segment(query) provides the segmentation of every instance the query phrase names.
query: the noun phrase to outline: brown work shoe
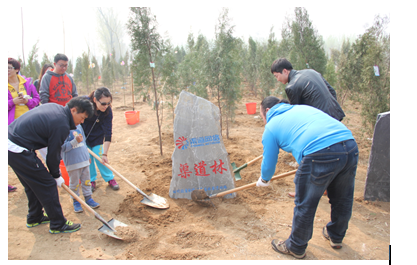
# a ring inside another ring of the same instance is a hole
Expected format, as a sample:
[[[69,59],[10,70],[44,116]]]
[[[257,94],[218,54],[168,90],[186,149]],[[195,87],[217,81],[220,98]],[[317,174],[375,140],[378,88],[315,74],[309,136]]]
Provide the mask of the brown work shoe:
[[[339,249],[342,248],[342,243],[337,243],[333,242],[331,238],[329,236],[327,232],[327,228],[328,227],[324,226],[322,232],[323,236],[328,240],[330,241],[330,246],[335,249]]]
[[[306,256],[306,252],[305,252],[302,254],[298,255],[294,253],[287,249],[286,244],[285,246],[285,241],[278,241],[277,239],[273,239],[271,243],[272,244],[272,248],[277,252],[284,254],[286,254],[294,256],[296,258],[301,259],[305,257]]]

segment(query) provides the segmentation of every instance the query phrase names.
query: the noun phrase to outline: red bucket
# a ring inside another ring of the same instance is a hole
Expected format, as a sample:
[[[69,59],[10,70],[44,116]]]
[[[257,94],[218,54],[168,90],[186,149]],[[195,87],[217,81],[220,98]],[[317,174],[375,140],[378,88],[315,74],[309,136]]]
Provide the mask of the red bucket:
[[[246,103],[247,114],[255,114],[256,112],[256,102],[249,102],[251,103]]]
[[[133,125],[139,122],[140,111],[127,111],[125,112],[125,116],[127,123],[127,124],[132,125]]]
[[[65,182],[65,185],[69,186],[69,176],[64,163],[62,159],[60,162],[60,163],[59,167],[61,172],[61,176],[62,176]]]

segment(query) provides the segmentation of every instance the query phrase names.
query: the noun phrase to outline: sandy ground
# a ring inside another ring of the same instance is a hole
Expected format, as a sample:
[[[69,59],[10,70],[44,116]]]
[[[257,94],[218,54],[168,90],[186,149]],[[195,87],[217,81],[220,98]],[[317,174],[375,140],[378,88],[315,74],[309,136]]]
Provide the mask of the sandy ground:
[[[237,193],[237,197],[232,199],[215,198],[211,200],[216,207],[202,205],[186,199],[172,199],[168,196],[172,169],[171,156],[175,148],[173,136],[172,114],[164,109],[163,134],[163,156],[160,155],[158,133],[155,113],[147,103],[135,102],[135,110],[140,110],[140,122],[134,125],[127,125],[124,115],[124,111],[131,110],[131,95],[126,93],[126,106],[122,92],[114,95],[114,110],[113,139],[109,154],[110,165],[135,185],[148,194],[153,193],[167,199],[170,207],[164,210],[149,207],[141,203],[143,197],[124,181],[116,176],[121,189],[115,192],[98,176],[98,188],[93,194],[93,198],[102,205],[95,211],[106,220],[115,219],[129,225],[129,229],[134,229],[137,236],[134,240],[126,241],[117,240],[98,231],[102,223],[87,211],[74,213],[69,194],[60,189],[60,199],[65,218],[82,224],[82,228],[76,233],[52,235],[48,233],[49,225],[42,225],[30,229],[26,228],[27,199],[22,186],[12,170],[8,166],[8,183],[18,187],[16,192],[8,193],[8,260],[60,259],[65,260],[94,260],[98,259],[121,260],[295,260],[292,256],[277,253],[271,249],[271,239],[285,239],[290,235],[294,203],[287,193],[294,190],[293,175],[271,183],[267,188],[251,188]],[[360,160],[357,172],[352,218],[341,250],[333,250],[321,234],[322,227],[329,221],[330,205],[326,196],[322,197],[316,213],[313,236],[307,248],[306,260],[388,260],[390,239],[390,202],[364,202],[363,195],[371,143],[370,136],[363,133],[359,117],[360,107],[348,101],[343,107],[347,116],[343,121],[353,133],[358,143],[360,151]],[[262,154],[261,138],[264,127],[258,111],[255,115],[247,115],[244,102],[257,102],[259,107],[260,100],[247,95],[239,105],[235,121],[230,130],[230,140],[223,134],[224,143],[229,154],[230,161],[239,166]],[[260,160],[241,171],[242,180],[235,182],[236,187],[255,182],[258,178],[261,164]],[[284,173],[296,169],[292,155],[281,151],[276,174]]]

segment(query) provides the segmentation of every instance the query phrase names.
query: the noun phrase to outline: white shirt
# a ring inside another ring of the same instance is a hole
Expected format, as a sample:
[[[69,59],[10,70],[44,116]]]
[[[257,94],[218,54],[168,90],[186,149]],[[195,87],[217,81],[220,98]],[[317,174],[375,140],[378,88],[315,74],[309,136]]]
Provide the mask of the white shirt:
[[[8,151],[15,153],[21,153],[26,150],[26,151],[30,151],[29,150],[18,145],[14,143],[9,139],[8,140]]]

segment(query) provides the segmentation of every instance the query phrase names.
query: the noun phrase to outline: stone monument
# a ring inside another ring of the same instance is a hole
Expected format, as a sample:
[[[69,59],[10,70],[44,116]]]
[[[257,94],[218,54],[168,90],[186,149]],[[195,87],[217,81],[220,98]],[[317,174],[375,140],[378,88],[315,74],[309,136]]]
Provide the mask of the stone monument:
[[[174,141],[176,146],[172,156],[172,178],[169,192],[169,196],[175,199],[182,198],[191,199],[191,192],[196,189],[204,189],[207,195],[211,195],[235,188],[234,182],[233,173],[230,169],[229,157],[224,145],[220,129],[220,115],[219,108],[209,101],[182,90],[178,103],[175,109],[174,132]],[[236,194],[232,193],[223,197],[225,198],[234,198]]]
[[[390,202],[390,112],[387,112],[378,114],[374,132],[369,162],[364,194],[364,199],[373,201],[378,200],[386,202]]]

